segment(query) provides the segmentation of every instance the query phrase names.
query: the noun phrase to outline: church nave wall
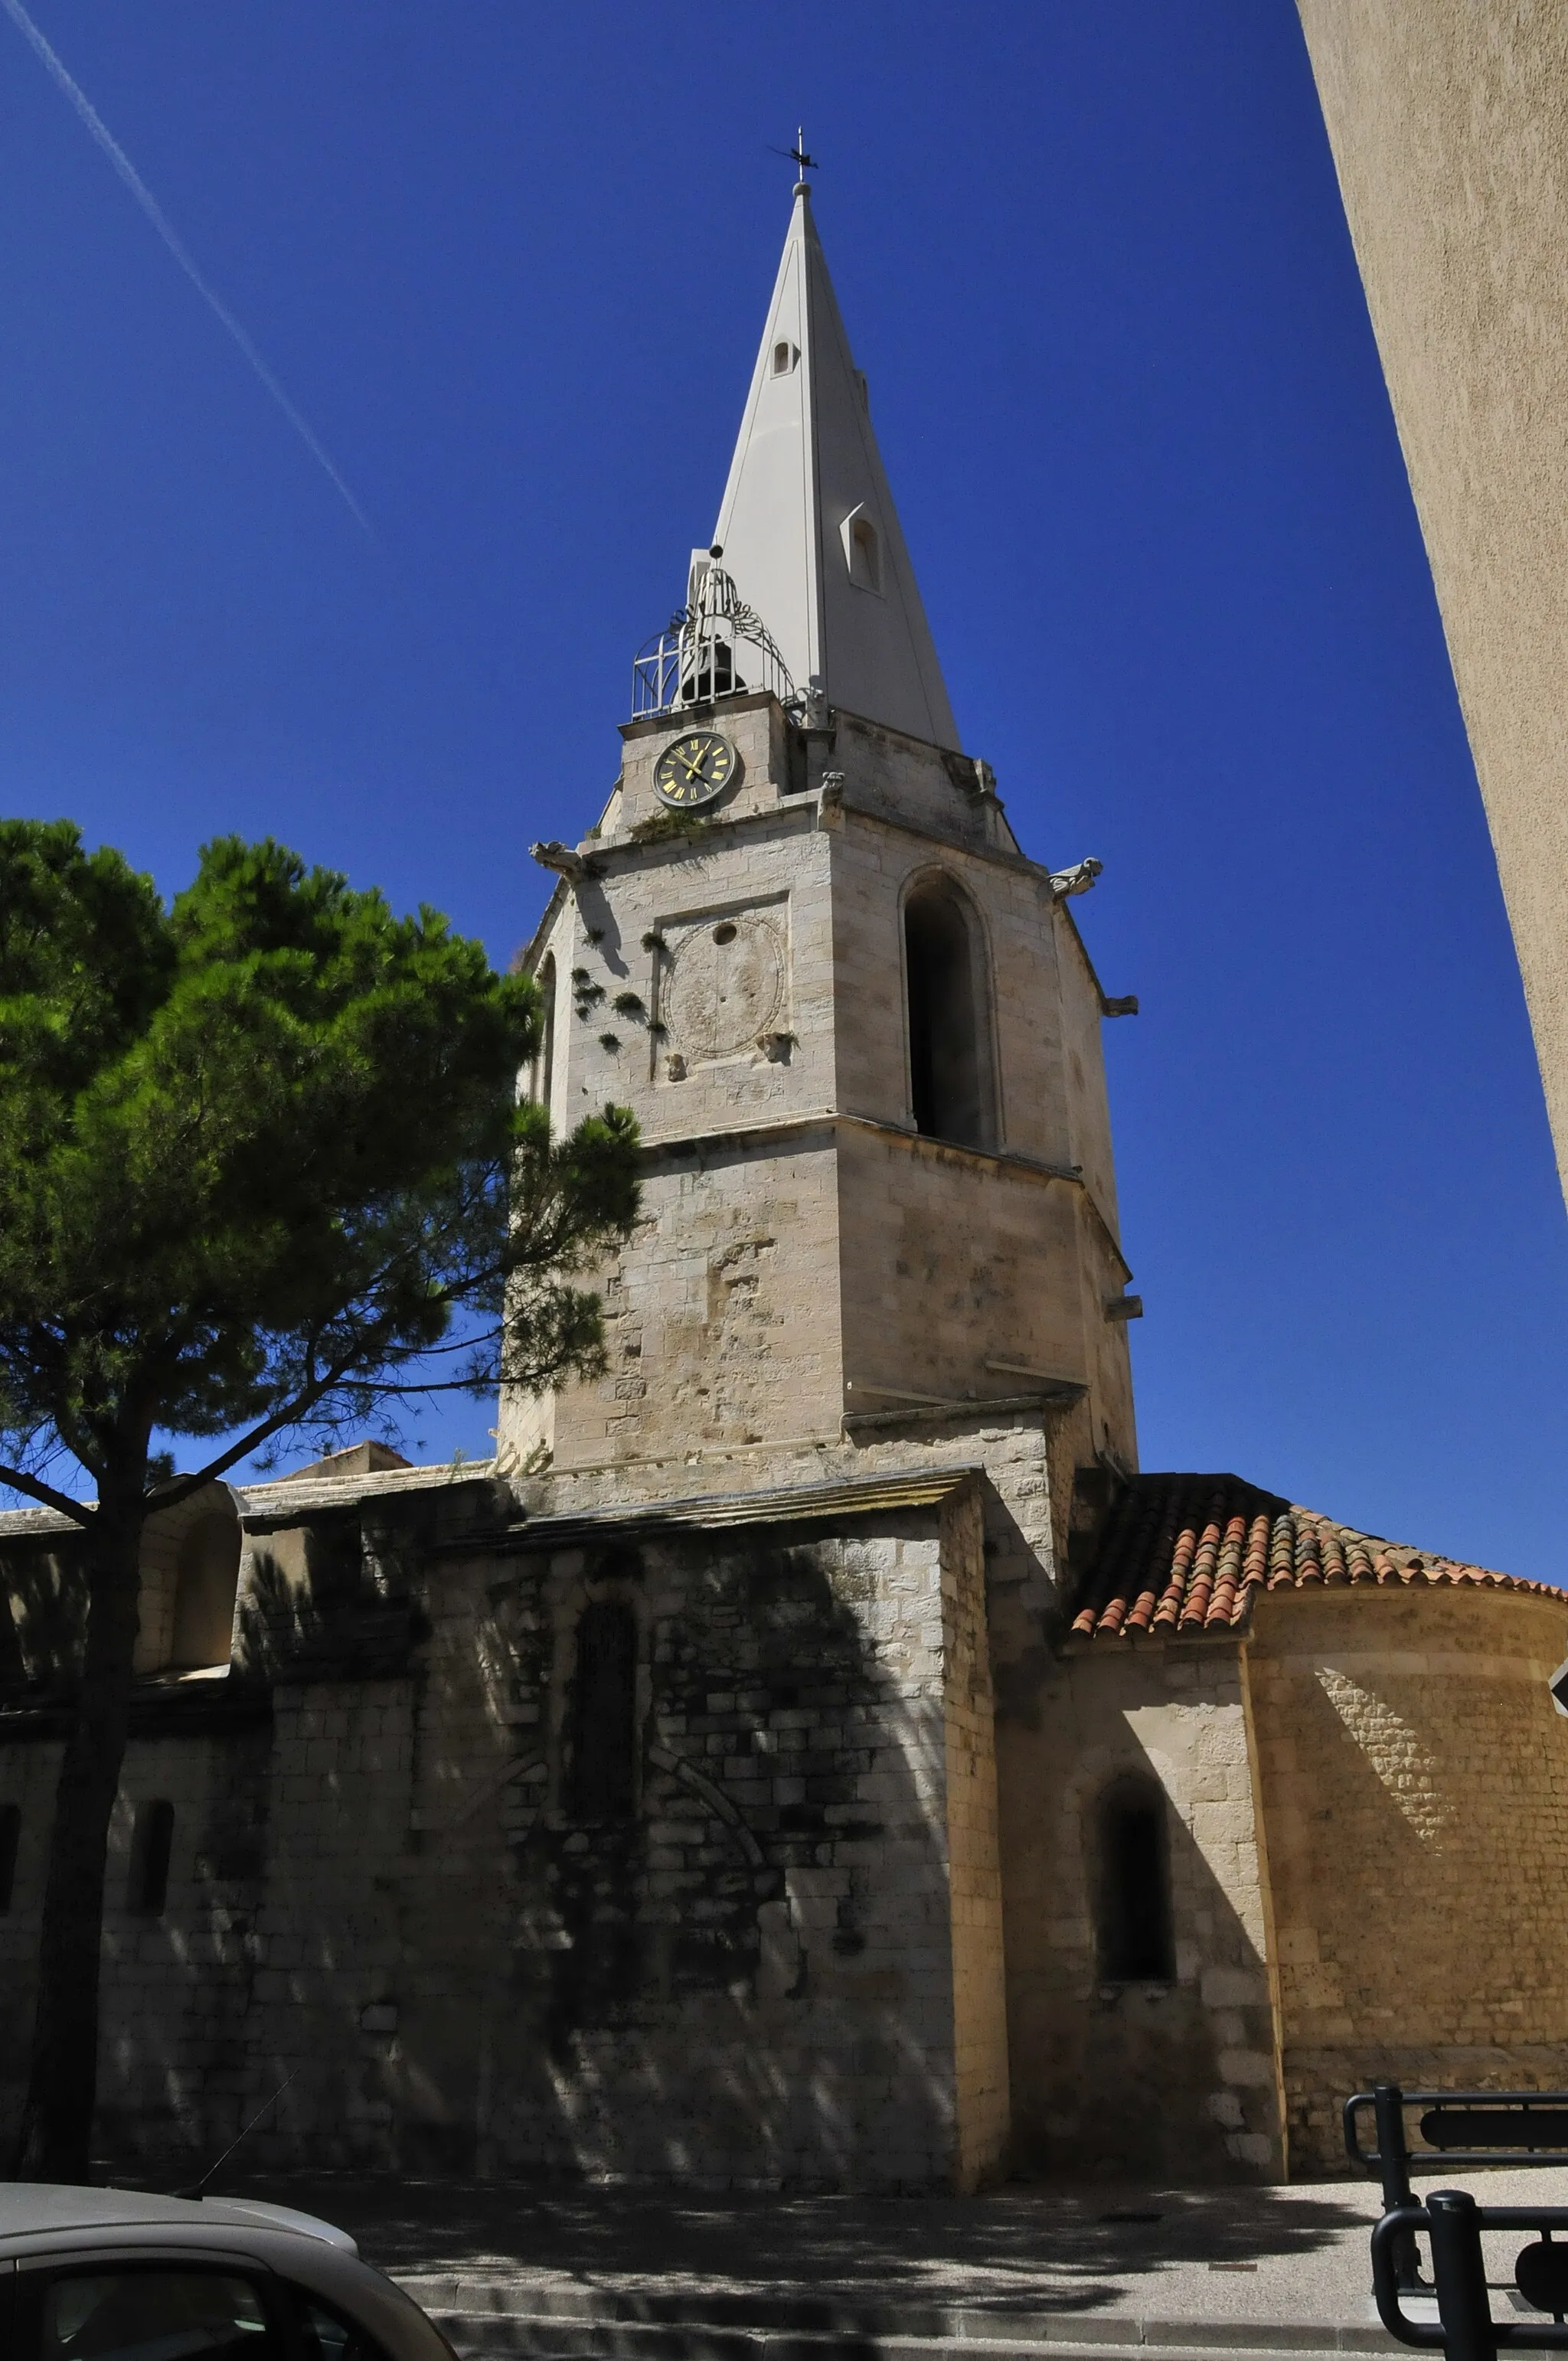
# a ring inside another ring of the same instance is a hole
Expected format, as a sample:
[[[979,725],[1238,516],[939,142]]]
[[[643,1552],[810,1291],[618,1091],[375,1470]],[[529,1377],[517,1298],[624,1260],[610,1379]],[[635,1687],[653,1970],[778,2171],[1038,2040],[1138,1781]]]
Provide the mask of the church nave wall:
[[[1126,1643],[1029,1659],[999,1673],[997,1734],[1015,2168],[1124,2179],[1279,2178],[1283,2166],[1263,1878],[1237,1649],[1224,1642],[1191,1647]],[[1142,1927],[1143,1948],[1119,1957],[1111,1840],[1120,1809],[1144,1832],[1145,1852],[1124,1865],[1146,1893],[1163,1898],[1164,1924]]]
[[[1284,2071],[1293,2171],[1334,2171],[1342,2156],[1337,2109],[1344,2095],[1384,2080],[1419,2087],[1568,2087],[1568,1906],[1560,1866],[1568,1849],[1568,1722],[1554,1712],[1545,1682],[1563,1657],[1563,1607],[1550,1599],[1471,1588],[1356,1588],[1266,1592],[1257,1602],[1248,1659],[1277,1926]]]
[[[248,1536],[239,1621],[246,1658],[230,1680],[147,1687],[147,1733],[132,1740],[116,1829],[105,1956],[102,2144],[106,2162],[177,2179],[207,2158],[291,2075],[250,2143],[251,2166],[551,2172],[738,2186],[966,2187],[993,2167],[1005,2137],[1007,2104],[981,1495],[960,1466],[916,1480],[923,1506],[792,1519],[728,1528],[722,1494],[710,1529],[645,1532],[636,1512],[492,1521],[512,1505],[482,1476],[411,1498],[374,1487],[313,1485],[291,1520],[286,1485],[272,1487]],[[56,1750],[42,1730],[0,1754],[5,1796],[23,1780],[26,1824],[0,2006],[26,2018]],[[137,1866],[149,1806],[168,1812],[165,1866],[146,1893]]]

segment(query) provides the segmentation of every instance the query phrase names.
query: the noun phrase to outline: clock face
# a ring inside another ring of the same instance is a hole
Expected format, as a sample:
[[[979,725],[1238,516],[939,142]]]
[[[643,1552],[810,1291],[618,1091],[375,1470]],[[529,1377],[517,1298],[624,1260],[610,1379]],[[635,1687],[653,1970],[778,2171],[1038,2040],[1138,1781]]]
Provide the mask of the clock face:
[[[712,731],[695,731],[683,736],[667,748],[658,761],[654,774],[655,791],[666,805],[678,808],[692,808],[713,802],[736,778],[740,762],[733,745],[723,736]]]

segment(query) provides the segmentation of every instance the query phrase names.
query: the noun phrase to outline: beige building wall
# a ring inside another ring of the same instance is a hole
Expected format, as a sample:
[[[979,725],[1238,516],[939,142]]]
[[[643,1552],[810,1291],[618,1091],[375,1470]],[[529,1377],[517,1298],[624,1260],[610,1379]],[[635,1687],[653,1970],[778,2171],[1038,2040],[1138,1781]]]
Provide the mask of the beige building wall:
[[[1564,1185],[1568,1187],[1568,16],[1557,0],[1298,0],[1439,601],[1508,909]]]
[[[1568,1906],[1560,1870],[1568,1840],[1568,1721],[1554,1713],[1545,1682],[1564,1653],[1564,1605],[1544,1598],[1423,1587],[1414,1591],[1269,1591],[1257,1599],[1248,1661],[1277,1947],[1282,2062],[1292,2174],[1343,2169],[1338,2111],[1345,2094],[1387,2080],[1410,2086],[1568,2085]]]
[[[1110,2178],[1281,2178],[1284,2165],[1268,1960],[1266,1884],[1255,1807],[1240,1648],[1230,1637],[1194,1644],[1091,1642],[1052,1657],[1040,1651],[999,1668],[998,1749],[1015,2165]],[[1166,1797],[1175,1982],[1107,1982],[1098,1953],[1095,1908],[1097,1810],[1107,1789],[1131,1773],[1153,1780]]]

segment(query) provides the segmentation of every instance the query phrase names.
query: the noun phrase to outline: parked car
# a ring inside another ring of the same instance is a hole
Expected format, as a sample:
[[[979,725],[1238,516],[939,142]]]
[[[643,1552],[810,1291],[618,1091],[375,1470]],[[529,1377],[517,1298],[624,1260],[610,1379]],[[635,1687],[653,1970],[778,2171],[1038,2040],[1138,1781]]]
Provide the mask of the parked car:
[[[381,2273],[363,2263],[349,2235],[309,2215],[251,2200],[185,2199],[98,2188],[0,2182],[0,2353],[6,2361],[453,2361],[451,2346],[418,2306]]]

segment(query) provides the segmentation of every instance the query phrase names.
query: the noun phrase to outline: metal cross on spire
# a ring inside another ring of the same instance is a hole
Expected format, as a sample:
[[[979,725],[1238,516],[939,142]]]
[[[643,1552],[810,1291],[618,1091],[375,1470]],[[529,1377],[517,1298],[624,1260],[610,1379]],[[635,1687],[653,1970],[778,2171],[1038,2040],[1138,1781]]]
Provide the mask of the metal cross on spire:
[[[798,127],[795,147],[788,150],[781,150],[774,148],[770,151],[784,156],[793,160],[803,173],[808,170],[820,169],[817,160],[806,152],[803,127]]]

